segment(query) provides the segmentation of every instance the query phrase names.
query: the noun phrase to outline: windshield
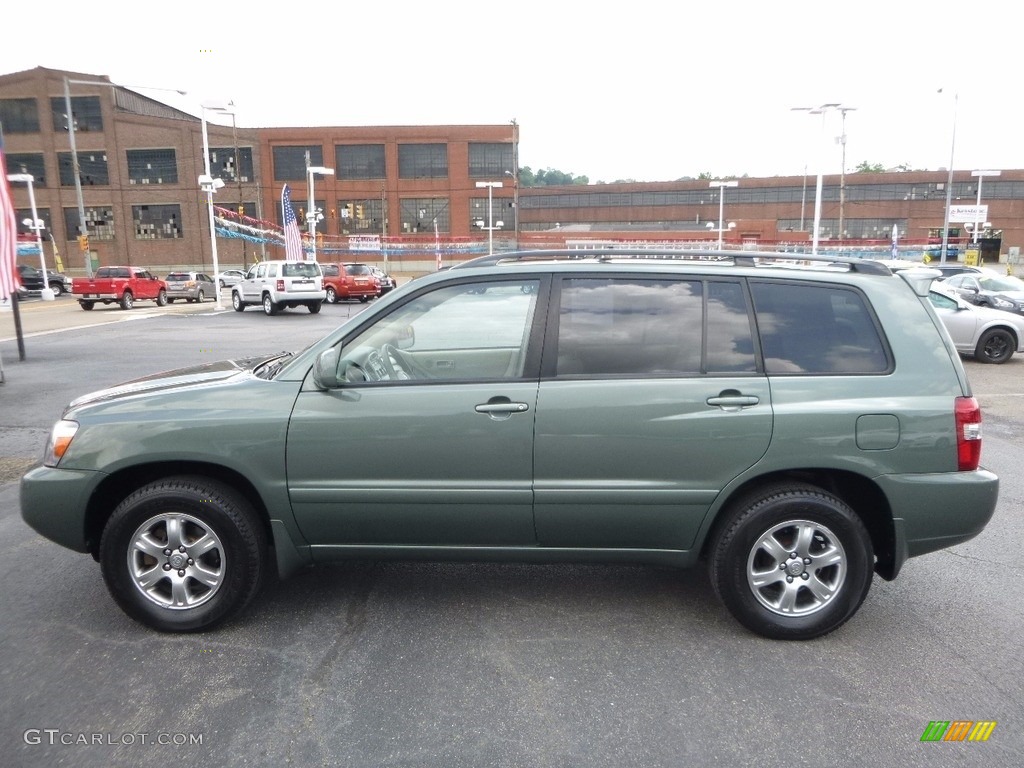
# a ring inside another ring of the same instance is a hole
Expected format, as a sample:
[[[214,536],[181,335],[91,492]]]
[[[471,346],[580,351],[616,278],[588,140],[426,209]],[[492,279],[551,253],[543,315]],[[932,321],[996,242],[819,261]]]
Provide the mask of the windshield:
[[[370,270],[365,264],[351,264],[345,266],[346,273],[349,275],[365,275],[370,274]]]

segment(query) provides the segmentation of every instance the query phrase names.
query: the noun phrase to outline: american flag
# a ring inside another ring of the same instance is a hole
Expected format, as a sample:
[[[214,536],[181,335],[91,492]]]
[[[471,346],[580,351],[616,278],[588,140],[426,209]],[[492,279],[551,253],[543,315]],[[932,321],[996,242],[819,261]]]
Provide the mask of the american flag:
[[[898,259],[898,228],[895,223],[892,228],[891,251],[891,259]]]
[[[0,179],[0,300],[6,300],[16,292],[19,283],[16,267],[17,245],[17,221],[7,177],[2,135],[0,134]]]
[[[283,188],[281,197],[283,213],[285,250],[286,260],[297,261],[304,259],[300,233],[296,216],[291,203],[289,187],[286,183]]]

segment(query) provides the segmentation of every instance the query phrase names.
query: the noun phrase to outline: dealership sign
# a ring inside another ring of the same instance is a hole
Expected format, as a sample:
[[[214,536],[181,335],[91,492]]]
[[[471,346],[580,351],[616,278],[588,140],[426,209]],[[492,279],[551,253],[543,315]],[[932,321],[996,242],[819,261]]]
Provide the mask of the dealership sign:
[[[949,219],[950,222],[967,224],[965,223],[983,222],[987,220],[988,214],[988,204],[983,205],[951,205]]]

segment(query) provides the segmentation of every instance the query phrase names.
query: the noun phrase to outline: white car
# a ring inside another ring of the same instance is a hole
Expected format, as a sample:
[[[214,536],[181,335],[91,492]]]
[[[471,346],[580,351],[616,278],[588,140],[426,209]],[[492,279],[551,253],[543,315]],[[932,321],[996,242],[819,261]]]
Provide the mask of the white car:
[[[981,363],[1003,363],[1010,359],[1015,352],[1024,352],[1024,318],[1004,311],[973,305],[959,298],[950,288],[946,288],[943,283],[933,283],[929,296],[937,314],[947,329],[959,353],[972,356]]]
[[[245,278],[245,274],[242,270],[229,269],[221,272],[217,275],[217,280],[221,289],[233,286]]]
[[[316,261],[286,261],[277,260],[257,263],[251,266],[244,279],[232,287],[232,305],[235,311],[242,312],[248,304],[262,305],[265,315],[275,315],[282,309],[305,306],[312,315],[318,313],[326,296],[323,284],[323,272]]]

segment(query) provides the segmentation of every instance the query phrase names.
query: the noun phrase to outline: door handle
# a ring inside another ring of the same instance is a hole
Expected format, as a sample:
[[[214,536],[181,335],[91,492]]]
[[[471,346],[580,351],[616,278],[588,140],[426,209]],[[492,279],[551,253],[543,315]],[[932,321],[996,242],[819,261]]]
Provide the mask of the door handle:
[[[706,404],[710,406],[718,407],[726,411],[733,412],[759,404],[760,399],[756,396],[743,395],[734,390],[730,390],[720,393],[718,396],[710,397],[706,400]]]
[[[475,412],[493,415],[510,415],[516,413],[521,413],[527,411],[529,407],[527,403],[506,401],[504,402],[497,402],[475,405]]]

